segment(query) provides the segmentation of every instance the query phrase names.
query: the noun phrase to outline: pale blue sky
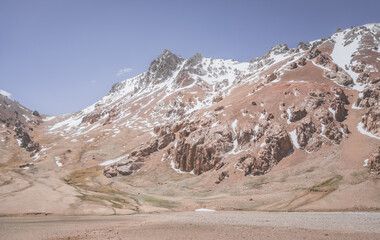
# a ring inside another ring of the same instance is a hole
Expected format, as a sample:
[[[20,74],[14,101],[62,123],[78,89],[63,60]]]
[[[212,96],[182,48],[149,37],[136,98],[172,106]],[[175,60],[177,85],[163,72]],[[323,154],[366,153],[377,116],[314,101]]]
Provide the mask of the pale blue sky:
[[[146,71],[151,61],[165,49],[187,58],[198,52],[207,57],[224,58],[245,61],[262,56],[272,46],[279,43],[287,43],[291,48],[301,41],[306,42],[331,35],[338,28],[362,25],[371,22],[380,22],[380,1],[342,1],[271,0],[263,1],[212,1],[202,0],[174,1],[68,0],[0,0],[0,88],[13,94],[11,98],[34,110],[49,114],[61,114],[77,111],[97,101],[108,92],[112,84]]]

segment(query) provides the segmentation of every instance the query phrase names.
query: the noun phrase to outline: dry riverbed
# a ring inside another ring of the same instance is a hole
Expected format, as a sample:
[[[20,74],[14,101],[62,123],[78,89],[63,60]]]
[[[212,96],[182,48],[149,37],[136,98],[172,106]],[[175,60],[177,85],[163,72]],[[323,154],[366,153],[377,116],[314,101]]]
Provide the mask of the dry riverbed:
[[[0,239],[27,239],[31,240],[38,239],[219,239],[339,239],[380,239],[380,213],[362,212],[332,212],[326,213],[314,212],[232,212],[192,212],[149,214],[114,216],[40,216],[6,217],[0,218]]]

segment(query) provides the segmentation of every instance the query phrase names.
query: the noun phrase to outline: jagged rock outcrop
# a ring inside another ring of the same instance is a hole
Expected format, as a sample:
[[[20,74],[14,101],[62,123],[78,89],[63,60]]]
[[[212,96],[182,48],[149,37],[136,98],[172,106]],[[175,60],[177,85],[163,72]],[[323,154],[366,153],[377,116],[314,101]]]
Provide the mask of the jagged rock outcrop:
[[[325,93],[319,90],[313,90],[309,91],[308,95],[305,99],[305,108],[307,111],[311,111],[318,108],[319,107],[325,103],[325,99],[326,95]]]
[[[308,52],[307,57],[308,59],[312,59],[316,58],[320,53],[321,55],[321,51],[318,49],[312,49]]]
[[[339,85],[348,86],[353,84],[353,82],[352,78],[347,75],[338,75],[337,79],[336,77],[337,80],[336,80]],[[333,80],[333,77],[329,77],[332,78]]]
[[[291,142],[290,138],[288,134],[282,125],[274,123],[267,129],[266,133],[266,137],[256,157],[254,156],[250,156],[245,158],[246,163],[244,169],[246,175],[250,174],[253,175],[260,175],[264,174],[272,169],[279,161],[293,152],[293,146]]]
[[[280,44],[276,45],[269,50],[263,57],[263,59],[264,59],[268,58],[271,54],[276,55],[283,54],[290,50],[289,49],[287,45],[288,44]]]
[[[218,184],[221,183],[224,179],[229,177],[229,173],[228,171],[224,171],[220,173],[216,182],[214,183]]]
[[[378,174],[380,174],[380,146],[370,155],[369,160],[370,168],[371,172]]]
[[[309,141],[312,137],[315,132],[316,132],[316,128],[310,117],[303,119],[301,123],[297,125],[296,130],[297,139],[301,149],[305,148]]]
[[[223,154],[233,150],[232,138],[232,134],[228,129],[221,127],[217,127],[209,129],[195,129],[195,127],[187,126],[187,129],[182,130],[179,134],[181,138],[177,140],[176,147],[170,148],[167,154],[174,156],[175,167],[183,171],[188,171],[186,172],[194,171],[194,174],[200,174],[203,172],[207,171],[216,166],[216,164],[220,162]]]
[[[146,85],[150,83],[153,84],[158,84],[160,83],[169,77],[172,76],[173,73],[184,60],[184,59],[172,53],[168,50],[165,49],[164,51],[158,58],[151,62],[151,63],[146,76],[144,80]]]
[[[39,151],[40,147],[39,148],[39,143],[33,141],[29,134],[25,128],[25,126],[22,122],[18,121],[16,121],[14,128],[14,130],[16,134],[15,136],[17,139],[20,147],[24,148],[29,152],[35,152]]]
[[[326,54],[322,53],[322,54],[317,55],[314,61],[318,64],[324,66],[328,64],[332,61],[331,57]]]
[[[341,127],[336,125],[334,122],[332,122],[326,125],[324,131],[321,133],[323,134],[330,140],[334,143],[337,144],[339,144],[343,137],[343,132],[341,131]]]
[[[276,78],[277,80],[278,75],[275,73],[270,74],[267,78],[267,82],[266,80],[267,83],[274,81]]]
[[[132,174],[137,171],[145,164],[142,158],[138,157],[128,157],[128,159],[127,160],[123,160],[119,162],[113,164],[104,168],[103,173],[107,178],[115,177],[119,175],[123,176],[127,176]]]
[[[298,65],[296,62],[294,62],[290,64],[288,68],[291,69],[289,70],[295,69],[299,66]]]
[[[103,173],[107,178],[116,177],[118,173],[116,169],[116,167],[115,169],[112,165],[110,166],[106,166],[103,171]]]
[[[298,62],[297,64],[300,66],[305,66],[307,63],[306,58],[301,58]]]
[[[356,106],[362,108],[366,108],[378,105],[380,104],[380,86],[378,86],[375,88],[365,89],[360,95],[359,93],[359,97],[356,102]]]
[[[366,130],[370,132],[376,136],[380,137],[380,106],[373,106],[375,107],[371,107],[362,117],[362,120],[363,126]]]
[[[307,146],[306,144],[305,150],[308,152],[315,152],[319,150],[326,141],[324,138],[319,135],[314,134],[308,141]]]
[[[328,124],[333,121],[333,118],[331,112],[324,108],[318,108],[314,113],[313,118],[325,125]]]
[[[40,116],[39,112],[35,110],[35,111],[32,112],[32,115],[39,117],[40,117]]]
[[[94,114],[90,114],[82,118],[82,123],[87,123],[92,124],[98,121],[102,116],[102,114],[98,113],[92,113]]]
[[[289,109],[290,113],[289,120],[291,122],[295,122],[300,120],[304,117],[305,117],[307,113],[306,109],[301,107],[295,106],[290,106]]]
[[[174,142],[175,137],[175,134],[173,133],[169,133],[161,137],[158,141],[158,150],[162,149],[169,145],[173,140]]]

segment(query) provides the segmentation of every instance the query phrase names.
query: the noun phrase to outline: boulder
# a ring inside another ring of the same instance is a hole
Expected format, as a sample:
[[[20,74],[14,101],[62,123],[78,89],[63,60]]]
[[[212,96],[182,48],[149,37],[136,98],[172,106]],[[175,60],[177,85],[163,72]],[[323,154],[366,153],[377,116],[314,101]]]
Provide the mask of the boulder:
[[[315,58],[315,62],[320,65],[324,66],[331,62],[332,61],[330,56],[327,55],[323,53],[321,54],[320,54]]]
[[[288,68],[291,70],[292,69],[296,69],[298,66],[296,62],[294,62],[290,64]]]
[[[224,179],[229,177],[228,171],[224,171],[220,173],[216,182],[214,183],[218,184],[224,180]]]
[[[353,84],[353,82],[352,78],[346,75],[338,75],[337,80],[336,80],[339,85],[348,86],[352,84]]]
[[[39,117],[40,117],[40,116],[39,112],[35,110],[35,111],[32,112],[32,115]]]
[[[120,174],[124,176],[130,175],[134,172],[133,171],[130,167],[132,166],[129,164],[125,165],[124,165],[117,167],[116,166],[116,171]]]
[[[306,63],[306,58],[302,58],[298,61],[298,65],[301,66],[305,66],[307,62]]]
[[[116,169],[110,166],[106,166],[104,170],[103,169],[103,174],[108,178],[115,177],[117,176],[117,172]]]
[[[267,83],[274,81],[276,78],[277,80],[277,74],[273,73],[269,75],[267,79]]]
[[[319,49],[314,49],[316,48],[312,49],[308,52],[307,57],[309,59],[313,59],[318,56],[321,52]]]

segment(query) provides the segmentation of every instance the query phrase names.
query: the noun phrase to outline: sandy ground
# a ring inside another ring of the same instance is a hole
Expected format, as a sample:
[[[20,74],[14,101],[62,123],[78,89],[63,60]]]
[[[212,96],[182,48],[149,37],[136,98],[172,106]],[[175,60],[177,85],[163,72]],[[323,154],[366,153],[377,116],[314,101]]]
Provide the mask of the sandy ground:
[[[320,212],[316,213],[284,212],[192,212],[149,214],[114,216],[39,216],[17,217],[6,217],[0,218],[0,239],[120,239],[364,239],[380,239],[380,213],[360,212]]]

